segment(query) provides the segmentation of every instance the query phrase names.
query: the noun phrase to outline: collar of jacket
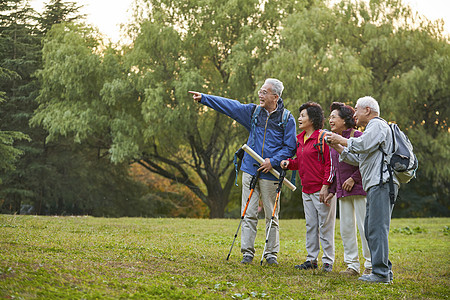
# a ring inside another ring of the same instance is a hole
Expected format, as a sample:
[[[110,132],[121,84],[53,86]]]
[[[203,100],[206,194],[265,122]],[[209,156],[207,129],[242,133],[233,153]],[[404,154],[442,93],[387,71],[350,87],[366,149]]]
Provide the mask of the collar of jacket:
[[[349,128],[347,129],[342,132],[342,136],[346,138],[349,138],[352,130],[352,128]]]
[[[308,139],[317,139],[320,131],[322,129],[317,129],[319,130],[315,130]],[[304,129],[298,136],[298,138],[302,141],[304,141],[304,137],[306,133],[306,132]]]

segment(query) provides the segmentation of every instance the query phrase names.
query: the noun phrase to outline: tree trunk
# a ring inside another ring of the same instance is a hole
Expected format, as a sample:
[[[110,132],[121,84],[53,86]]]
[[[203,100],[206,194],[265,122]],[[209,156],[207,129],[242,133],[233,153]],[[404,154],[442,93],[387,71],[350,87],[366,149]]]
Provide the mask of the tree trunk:
[[[210,210],[209,218],[211,219],[216,218],[224,218],[224,216],[225,208],[228,203],[228,194],[222,193],[216,193],[212,194],[209,194],[208,197],[208,206]],[[218,191],[221,190],[219,187]]]
[[[209,214],[210,219],[217,218],[223,218],[224,216],[225,209],[227,205],[229,200],[229,196],[232,185],[226,184],[223,187],[218,177],[213,178],[211,175],[209,182],[207,184],[207,188],[208,192],[206,204],[207,204],[210,210],[210,216]]]
[[[192,191],[201,201],[207,205],[210,210],[209,218],[223,218],[224,216],[225,209],[228,203],[228,198],[234,182],[235,174],[234,170],[229,171],[225,185],[221,183],[219,174],[212,172],[210,167],[208,176],[202,176],[201,168],[198,174],[204,179],[203,183],[207,186],[207,193],[206,195],[197,184],[191,181],[188,175],[178,163],[159,156],[153,156],[152,158],[140,159],[142,160],[135,161],[151,172],[158,174],[177,183],[182,183]],[[176,167],[181,173],[178,177],[172,172],[166,170],[157,163],[161,161]]]

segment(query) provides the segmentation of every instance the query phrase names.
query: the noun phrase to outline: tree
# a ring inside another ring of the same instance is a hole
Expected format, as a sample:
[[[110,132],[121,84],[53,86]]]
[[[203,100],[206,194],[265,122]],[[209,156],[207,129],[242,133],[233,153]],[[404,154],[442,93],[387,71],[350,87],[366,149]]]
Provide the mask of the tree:
[[[14,142],[24,139],[29,140],[29,137],[25,134],[15,131],[4,131],[0,130],[0,156],[2,159],[0,162],[0,171],[3,172],[10,170],[14,170],[15,167],[14,164],[22,153],[24,152],[14,146]],[[10,80],[11,78],[18,77],[18,74],[10,70],[0,67],[0,79],[3,81]],[[0,103],[6,101],[3,97],[7,94],[0,90]],[[2,183],[2,179],[0,176],[0,184]]]
[[[229,119],[194,103],[186,92],[191,89],[223,95],[246,102],[255,101],[257,87],[265,78],[256,78],[256,71],[261,62],[268,58],[283,18],[290,12],[304,8],[308,2],[286,1],[267,1],[263,7],[258,0],[232,2],[223,0],[195,1],[142,1],[145,18],[136,20],[135,42],[124,56],[122,66],[105,76],[102,72],[108,69],[110,56],[99,57],[86,37],[82,40],[82,34],[60,28],[49,36],[44,49],[44,69],[40,74],[42,82],[46,83],[39,97],[40,107],[34,120],[49,130],[51,136],[74,134],[79,141],[105,141],[102,145],[113,162],[136,161],[150,171],[187,186],[210,208],[210,217],[223,217],[235,176],[232,166],[233,154],[245,141],[247,135],[242,128]],[[71,76],[64,70],[75,70]]]
[[[284,30],[281,34],[280,49],[264,66],[265,70],[270,70],[286,82],[287,89],[292,91],[298,108],[301,103],[311,100],[321,103],[326,111],[332,101],[339,101],[355,104],[356,99],[365,95],[371,95],[380,102],[381,116],[390,121],[395,121],[407,133],[413,144],[419,161],[418,180],[426,181],[434,187],[432,199],[438,199],[444,211],[448,212],[448,197],[450,177],[450,165],[441,163],[450,159],[450,138],[448,125],[450,113],[450,109],[447,103],[450,98],[450,47],[441,23],[434,24],[417,16],[413,16],[410,9],[402,6],[399,0],[362,2],[342,1],[333,8],[320,6],[291,15],[287,20]],[[414,182],[402,188],[401,193],[414,188]],[[287,69],[295,70],[291,73],[285,74]]]
[[[24,153],[19,149],[13,147],[15,140],[28,139],[28,136],[20,132],[14,131],[4,131],[0,130],[0,156],[2,159],[0,162],[0,171],[13,170],[14,168],[14,164],[19,156]],[[19,76],[14,72],[0,67],[0,78],[3,82],[3,80],[11,80],[9,79]],[[0,90],[0,103],[6,100],[2,97],[4,97],[6,93]],[[0,176],[0,184],[3,182]]]
[[[22,187],[28,176],[23,176],[30,168],[23,168],[23,163],[30,151],[34,150],[29,141],[37,136],[29,130],[28,122],[35,106],[33,101],[37,93],[38,87],[32,75],[40,63],[40,38],[34,25],[36,20],[36,14],[25,1],[2,1],[0,27],[0,67],[16,75],[3,77],[0,83],[0,90],[4,92],[5,101],[0,105],[1,124],[3,130],[10,131],[19,131],[28,135],[30,139],[15,142],[13,146],[23,154],[16,164],[16,168],[10,169],[1,175],[3,183],[0,187],[2,198],[6,200],[2,203],[2,207],[9,207],[11,212],[19,212],[22,199],[31,193]],[[10,192],[8,196],[4,193],[7,189]],[[9,140],[11,147],[13,140]],[[10,184],[14,180],[17,184]]]
[[[99,154],[99,149],[88,144],[81,146],[70,139],[62,137],[56,141],[47,141],[47,131],[38,126],[30,127],[29,122],[37,106],[36,97],[39,93],[40,85],[34,74],[42,65],[41,57],[42,37],[53,24],[82,17],[77,14],[77,9],[71,2],[53,1],[46,5],[46,10],[41,18],[23,1],[6,1],[1,4],[8,4],[0,7],[7,13],[2,18],[0,24],[0,71],[0,88],[6,101],[0,105],[1,126],[6,132],[0,132],[0,154],[2,158],[0,168],[10,167],[0,175],[3,183],[0,187],[1,211],[9,213],[20,213],[24,204],[32,208],[30,212],[40,214],[87,214],[103,216],[115,216],[134,215],[135,208],[146,204],[145,199],[140,199],[144,191],[142,186],[132,181],[128,173],[127,163],[113,165]],[[31,141],[17,141],[25,136],[13,131],[17,129],[31,137]],[[11,162],[19,153],[23,154],[16,162],[16,169],[11,168]]]
[[[80,9],[84,6],[78,6],[75,2],[71,2],[59,0],[51,0],[45,5],[45,9],[39,20],[39,22],[41,29],[44,34],[50,30],[53,25],[62,23],[63,22],[72,22],[79,21],[85,18],[87,16],[84,14],[80,14]]]
[[[23,154],[23,151],[13,146],[15,141],[25,139],[29,140],[29,137],[25,134],[15,131],[4,131],[0,130],[0,156],[2,159],[0,162],[0,171],[3,172],[9,170],[14,170],[14,164],[17,160],[19,156]],[[0,184],[3,182],[0,176]],[[4,72],[1,69],[0,72]]]
[[[284,96],[288,109],[294,112],[306,100],[318,101],[326,109],[333,100],[353,104],[357,98],[369,94],[380,101],[382,116],[406,129],[415,147],[421,166],[419,170],[435,184],[438,191],[448,188],[449,166],[437,167],[439,161],[448,161],[448,108],[444,103],[449,97],[448,38],[443,36],[441,25],[414,19],[409,10],[395,0],[362,2],[344,1],[329,9],[320,1],[197,0],[136,1],[136,20],[129,26],[134,42],[130,47],[118,50],[100,45],[91,31],[82,26],[60,24],[51,29],[44,42],[42,70],[38,74],[42,86],[38,100],[40,104],[32,121],[49,131],[48,141],[56,141],[61,136],[97,150],[99,157],[107,158],[114,163],[138,163],[148,170],[186,186],[210,208],[210,217],[223,217],[234,180],[233,154],[246,140],[247,132],[232,120],[193,102],[186,91],[193,90],[220,95],[247,103],[255,100],[258,87],[266,77],[277,77],[286,84]],[[428,151],[433,151],[433,162],[426,159]],[[420,120],[416,120],[416,111],[420,111]],[[413,108],[405,113],[405,107]]]
[[[136,67],[135,79],[137,89],[143,102],[143,119],[149,124],[142,133],[143,141],[142,154],[137,155],[138,161],[149,170],[177,182],[181,182],[190,188],[210,209],[210,218],[223,217],[235,176],[232,166],[233,154],[246,140],[247,133],[239,126],[226,117],[197,105],[186,94],[187,90],[194,89],[248,102],[255,101],[257,88],[264,78],[256,78],[257,69],[268,56],[277,38],[282,19],[290,12],[303,9],[308,5],[310,1],[268,1],[261,5],[260,1],[232,1],[212,0],[206,1],[142,1],[144,18],[138,21],[140,31],[136,36],[134,47],[127,56],[129,65]]]

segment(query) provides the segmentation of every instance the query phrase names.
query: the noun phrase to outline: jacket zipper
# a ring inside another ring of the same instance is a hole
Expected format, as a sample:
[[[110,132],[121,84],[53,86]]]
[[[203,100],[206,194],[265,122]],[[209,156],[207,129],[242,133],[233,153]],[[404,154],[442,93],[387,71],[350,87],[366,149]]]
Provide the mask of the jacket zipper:
[[[262,151],[261,156],[263,159],[263,155],[265,143],[266,132],[269,118],[270,117],[270,113],[269,112],[266,120],[266,121],[264,133],[263,143],[262,146]]]

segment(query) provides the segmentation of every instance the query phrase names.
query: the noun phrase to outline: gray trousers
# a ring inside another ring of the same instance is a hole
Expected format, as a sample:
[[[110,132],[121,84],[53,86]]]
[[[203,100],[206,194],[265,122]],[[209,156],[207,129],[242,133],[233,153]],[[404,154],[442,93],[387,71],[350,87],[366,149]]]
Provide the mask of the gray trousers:
[[[372,273],[388,279],[389,274],[392,269],[392,264],[389,258],[389,252],[388,237],[392,212],[394,205],[391,203],[389,195],[389,183],[384,183],[384,184],[372,186],[367,192],[366,216],[365,221],[365,233],[371,255],[372,269]],[[394,184],[396,199],[398,192],[398,186]]]
[[[366,208],[367,202],[365,196],[359,195],[353,195],[351,196],[343,197],[339,198],[340,226],[340,231],[344,249],[344,261],[348,267],[360,272],[360,265],[358,252],[357,227],[360,233],[362,253],[365,260],[364,266],[366,270],[372,268],[370,252],[367,241],[365,237],[364,222],[365,222]]]
[[[312,261],[316,262],[320,251],[320,243],[322,246],[323,253],[322,262],[325,263],[333,264],[335,257],[334,234],[336,214],[336,197],[334,196],[330,202],[330,207],[319,201],[319,192],[315,193],[311,194],[302,193],[303,203],[305,215],[306,227],[306,244],[307,256],[306,261]]]
[[[254,257],[255,253],[254,245],[257,231],[258,217],[258,210],[259,198],[262,201],[264,209],[266,226],[264,240],[265,241],[270,224],[276,197],[277,181],[273,181],[259,178],[249,203],[245,216],[242,223],[241,236],[241,251],[245,257],[246,255]],[[278,202],[270,232],[264,257],[267,259],[271,257],[277,257],[277,253],[279,252],[279,230],[278,215],[280,204],[280,200]],[[250,182],[252,177],[249,173],[243,172],[242,183],[242,199],[241,214],[243,212],[250,193]]]

